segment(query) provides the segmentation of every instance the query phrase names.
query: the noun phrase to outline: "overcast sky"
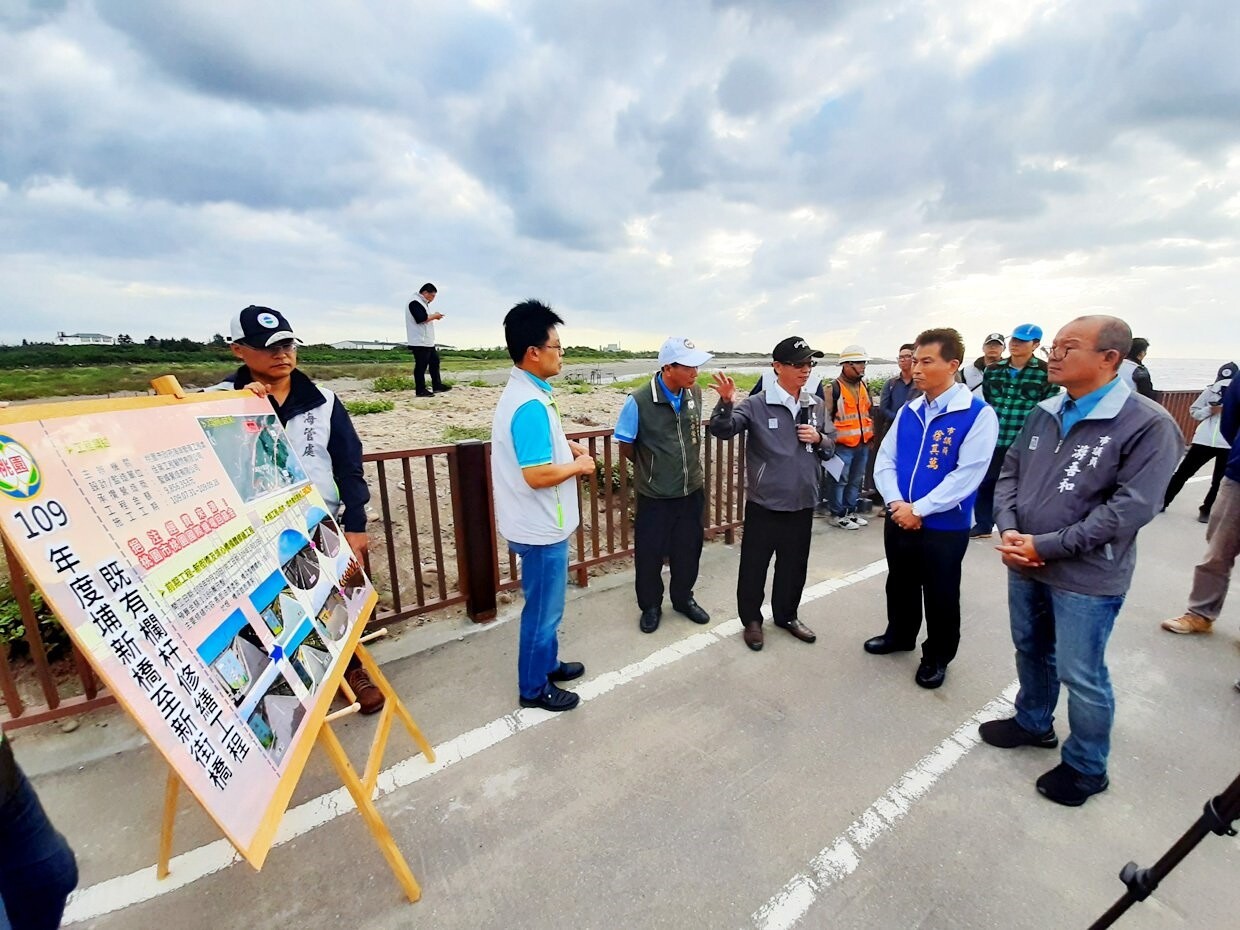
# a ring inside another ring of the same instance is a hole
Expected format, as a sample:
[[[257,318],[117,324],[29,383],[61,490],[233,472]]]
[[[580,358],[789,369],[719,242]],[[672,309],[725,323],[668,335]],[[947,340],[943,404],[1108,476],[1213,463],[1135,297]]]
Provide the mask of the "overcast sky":
[[[504,311],[525,296],[546,299],[566,318],[566,343],[648,348],[675,332],[711,348],[762,350],[793,332],[832,352],[853,341],[884,355],[928,325],[956,325],[975,350],[985,333],[1033,320],[1049,332],[1079,312],[1117,312],[1163,356],[1231,356],[1240,342],[1240,21],[1235,0],[904,0],[667,0],[407,3],[114,0],[0,3],[0,341],[52,340],[57,330],[208,338],[250,302],[280,308],[308,340],[403,339],[405,304],[424,280],[438,285],[441,344],[498,345]]]

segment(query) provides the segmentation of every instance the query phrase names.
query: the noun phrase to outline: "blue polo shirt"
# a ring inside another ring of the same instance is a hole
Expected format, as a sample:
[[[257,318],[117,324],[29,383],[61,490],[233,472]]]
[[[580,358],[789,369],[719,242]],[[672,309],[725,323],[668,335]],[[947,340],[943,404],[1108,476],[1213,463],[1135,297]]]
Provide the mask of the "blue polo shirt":
[[[544,403],[535,400],[531,400],[521,405],[513,416],[511,423],[511,429],[517,461],[521,468],[550,464],[553,460],[552,435]],[[523,372],[538,388],[550,397],[552,393],[552,385],[527,372]]]
[[[1075,400],[1071,398],[1065,393],[1063,403],[1060,410],[1061,434],[1065,436],[1076,423],[1088,416],[1097,405],[1113,388],[1119,380],[1118,376],[1101,387]]]

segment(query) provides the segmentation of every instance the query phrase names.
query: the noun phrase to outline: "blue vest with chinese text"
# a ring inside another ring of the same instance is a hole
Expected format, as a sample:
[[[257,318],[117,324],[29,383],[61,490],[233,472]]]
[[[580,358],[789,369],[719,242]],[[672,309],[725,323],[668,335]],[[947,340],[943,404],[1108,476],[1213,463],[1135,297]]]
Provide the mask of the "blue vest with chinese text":
[[[925,424],[921,417],[929,415],[926,407],[904,409],[898,426],[896,457],[897,480],[904,499],[910,502],[917,501],[932,491],[957,465],[959,448],[986,403],[974,396],[969,408],[941,413]],[[931,530],[967,530],[971,527],[973,506],[977,495],[976,490],[955,508],[923,517],[924,528]]]

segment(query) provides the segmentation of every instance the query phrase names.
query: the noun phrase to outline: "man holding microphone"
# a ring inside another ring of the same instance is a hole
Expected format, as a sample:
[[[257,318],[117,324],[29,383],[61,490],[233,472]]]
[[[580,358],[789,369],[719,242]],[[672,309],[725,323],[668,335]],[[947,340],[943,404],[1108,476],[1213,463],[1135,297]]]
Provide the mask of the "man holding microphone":
[[[735,382],[721,372],[715,373],[713,386],[720,396],[709,425],[710,433],[725,440],[746,431],[746,505],[737,588],[738,612],[744,627],[743,640],[754,651],[762,649],[764,643],[761,608],[765,593],[766,575],[773,555],[776,560],[771,601],[773,622],[803,642],[813,643],[817,636],[796,617],[806,577],[814,508],[817,502],[821,462],[831,457],[835,447],[835,426],[826,418],[823,400],[803,389],[822,352],[811,349],[804,340],[796,336],[784,339],[773,349],[774,378],[763,391],[738,401]]]

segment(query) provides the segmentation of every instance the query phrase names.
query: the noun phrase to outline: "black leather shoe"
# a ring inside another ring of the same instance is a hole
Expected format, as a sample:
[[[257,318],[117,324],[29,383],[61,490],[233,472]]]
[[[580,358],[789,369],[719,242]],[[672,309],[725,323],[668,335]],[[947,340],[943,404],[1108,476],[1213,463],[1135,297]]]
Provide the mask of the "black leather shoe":
[[[935,689],[941,686],[945,680],[946,666],[935,662],[923,660],[920,664],[915,676],[915,682],[924,689]]]
[[[816,640],[816,634],[798,619],[794,619],[785,621],[775,620],[772,622],[777,626],[790,632],[793,636],[806,643],[814,643]]]
[[[414,392],[417,397],[432,397],[434,396],[433,392],[428,390],[424,391],[419,390]]]
[[[642,611],[639,623],[639,627],[642,632],[647,634],[655,632],[658,628],[661,617],[661,608],[653,607]]]
[[[710,615],[692,598],[683,604],[679,605],[673,605],[674,610],[684,615],[696,624],[707,624],[710,620]]]
[[[884,634],[868,639],[864,644],[864,649],[868,654],[883,655],[898,652],[912,651],[915,647],[911,645],[899,645]]]
[[[528,708],[539,708],[554,712],[571,710],[577,706],[580,699],[576,693],[558,688],[554,685],[549,685],[547,690],[539,697],[534,699],[520,698],[520,706]]]
[[[579,662],[561,662],[558,668],[548,675],[548,679],[553,682],[567,682],[581,677],[585,673],[585,668],[583,664]]]
[[[451,390],[453,386],[447,385],[434,385],[432,390],[436,393],[443,393]]]

